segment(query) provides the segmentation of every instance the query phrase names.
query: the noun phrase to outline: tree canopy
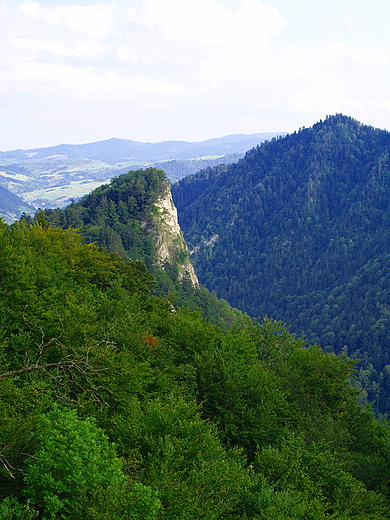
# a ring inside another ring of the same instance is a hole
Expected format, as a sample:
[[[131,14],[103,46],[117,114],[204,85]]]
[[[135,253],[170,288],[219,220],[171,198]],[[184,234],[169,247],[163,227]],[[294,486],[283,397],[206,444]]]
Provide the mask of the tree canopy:
[[[169,299],[152,294],[153,278],[144,265],[101,250],[96,244],[85,244],[77,231],[49,226],[44,219],[0,227],[0,511],[3,519],[169,520],[350,519],[383,519],[389,517],[390,425],[377,421],[371,411],[357,403],[358,392],[350,383],[355,373],[352,361],[342,354],[326,353],[291,334],[283,323],[267,319],[257,324],[247,317],[226,331],[204,319],[198,311],[174,307]]]

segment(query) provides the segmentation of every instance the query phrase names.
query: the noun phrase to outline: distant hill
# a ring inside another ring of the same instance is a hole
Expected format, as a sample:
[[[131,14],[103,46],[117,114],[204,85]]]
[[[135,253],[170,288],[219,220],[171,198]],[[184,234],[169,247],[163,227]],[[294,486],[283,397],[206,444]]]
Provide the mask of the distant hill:
[[[278,134],[269,133],[245,134],[235,134],[197,142],[175,141],[166,141],[157,143],[141,142],[130,140],[114,138],[92,143],[73,145],[63,144],[51,147],[23,150],[16,150],[4,152],[0,152],[0,161],[23,160],[33,160],[45,158],[70,159],[87,159],[101,161],[112,164],[131,161],[152,162],[173,159],[180,159],[180,160],[212,155],[223,155],[246,152],[250,148]]]
[[[179,215],[179,221],[193,257],[200,282],[234,306],[254,317],[269,316],[286,322],[296,334],[304,333],[310,342],[320,344],[325,350],[345,353],[363,360],[360,366],[360,380],[369,397],[376,400],[378,411],[390,411],[390,132],[363,125],[351,118],[338,114],[307,128],[263,144],[247,152],[245,158],[230,166],[213,168],[179,181],[172,191]]]
[[[275,135],[275,133],[262,133],[249,135],[238,134],[200,142],[190,143],[182,141],[169,141],[161,143],[145,143],[121,139],[115,139],[80,145],[62,145],[37,149],[0,152],[0,185],[21,197],[36,208],[47,208],[64,207],[73,200],[77,200],[100,185],[131,170],[150,167],[164,169],[171,183],[205,168],[220,164],[237,162],[249,148]]]

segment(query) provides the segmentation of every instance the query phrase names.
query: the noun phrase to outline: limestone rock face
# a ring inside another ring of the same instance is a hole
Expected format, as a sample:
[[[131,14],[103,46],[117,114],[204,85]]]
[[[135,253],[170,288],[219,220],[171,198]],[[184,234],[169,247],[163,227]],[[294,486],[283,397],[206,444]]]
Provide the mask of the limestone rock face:
[[[162,194],[154,204],[153,220],[157,230],[157,234],[155,242],[156,246],[157,262],[157,267],[164,268],[169,264],[178,266],[178,279],[182,281],[186,279],[190,280],[193,286],[198,287],[199,283],[193,266],[190,259],[190,255],[180,227],[178,221],[177,210],[173,201],[169,184],[167,183],[166,188]]]

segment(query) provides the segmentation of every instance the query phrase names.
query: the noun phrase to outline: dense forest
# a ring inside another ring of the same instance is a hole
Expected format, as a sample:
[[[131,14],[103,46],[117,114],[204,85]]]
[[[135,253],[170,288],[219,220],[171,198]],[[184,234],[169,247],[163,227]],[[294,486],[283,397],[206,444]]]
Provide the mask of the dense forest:
[[[126,520],[326,520],[376,520],[389,518],[390,426],[375,419],[371,410],[358,405],[358,391],[350,384],[354,374],[353,363],[344,354],[325,353],[292,335],[283,324],[267,319],[258,324],[246,317],[226,331],[200,317],[199,312],[173,306],[169,299],[152,294],[153,277],[144,264],[103,250],[93,243],[83,243],[80,232],[50,225],[41,213],[32,221],[0,226],[0,410],[0,515],[1,519]]]
[[[304,334],[310,344],[318,344],[327,352],[344,353],[353,358],[359,358],[359,384],[378,412],[390,413],[390,132],[363,125],[351,118],[338,114],[287,136],[273,139],[249,151],[237,164],[209,169],[187,178],[174,185],[172,191],[179,215],[179,221],[193,257],[200,282],[234,306],[256,318],[267,316],[286,322],[296,334]]]

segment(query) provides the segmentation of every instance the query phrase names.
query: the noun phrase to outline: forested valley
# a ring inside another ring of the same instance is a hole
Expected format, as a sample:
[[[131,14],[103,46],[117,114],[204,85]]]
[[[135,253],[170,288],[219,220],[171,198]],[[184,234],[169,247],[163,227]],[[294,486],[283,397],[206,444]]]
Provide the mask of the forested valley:
[[[287,136],[273,139],[249,151],[237,164],[209,169],[184,179],[173,186],[172,191],[182,229],[191,251],[200,282],[232,305],[258,319],[268,316],[287,323],[291,331],[306,338],[308,344],[319,344],[325,352],[346,353],[350,358],[359,359],[358,385],[377,413],[390,413],[390,132],[363,125],[349,117],[338,114]]]
[[[390,518],[390,424],[364,404],[364,394],[357,389],[355,363],[343,353],[327,352],[291,333],[285,323],[269,318],[254,320],[179,274],[189,255],[178,243],[165,267],[158,266],[156,243],[158,202],[167,182],[162,171],[149,168],[123,175],[63,210],[47,210],[10,225],[0,224],[0,481],[0,518],[7,520],[21,519],[106,520],[350,520],[376,520]]]

